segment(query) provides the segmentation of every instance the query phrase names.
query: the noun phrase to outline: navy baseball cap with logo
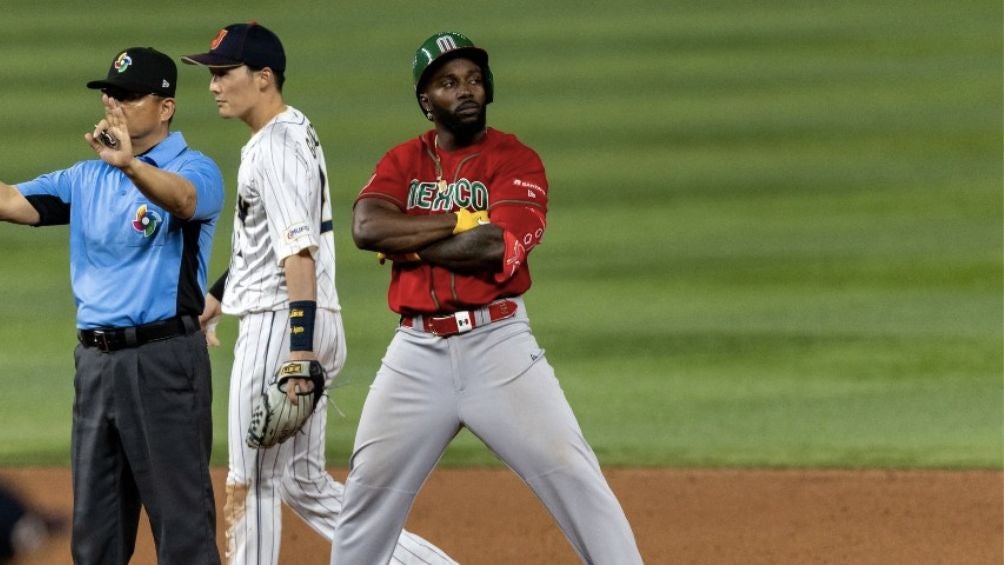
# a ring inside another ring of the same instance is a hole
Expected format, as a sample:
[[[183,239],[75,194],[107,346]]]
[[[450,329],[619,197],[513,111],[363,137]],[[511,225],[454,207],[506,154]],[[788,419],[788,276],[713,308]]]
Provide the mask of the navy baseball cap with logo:
[[[93,89],[109,89],[144,94],[155,94],[166,97],[175,97],[177,77],[177,67],[170,57],[150,47],[133,47],[121,51],[113,60],[106,79],[87,82],[87,87]]]
[[[286,60],[283,46],[276,34],[253,21],[248,23],[232,24],[220,30],[210,44],[210,50],[206,53],[183,56],[182,61],[188,64],[201,65],[212,68],[226,68],[237,67],[244,64],[255,69],[269,68],[278,75],[283,75],[285,68]]]

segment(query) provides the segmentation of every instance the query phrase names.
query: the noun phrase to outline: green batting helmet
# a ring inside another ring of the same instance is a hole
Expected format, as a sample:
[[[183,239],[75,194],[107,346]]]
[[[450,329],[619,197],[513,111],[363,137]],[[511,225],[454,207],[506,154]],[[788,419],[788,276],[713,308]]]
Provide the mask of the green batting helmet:
[[[425,110],[421,106],[420,94],[422,86],[428,74],[436,67],[443,63],[456,57],[464,57],[470,59],[481,67],[484,75],[486,96],[486,104],[493,101],[493,78],[488,62],[488,55],[486,51],[475,46],[471,40],[462,34],[454,32],[439,32],[426,39],[417,50],[412,65],[415,93],[421,110],[424,116]]]

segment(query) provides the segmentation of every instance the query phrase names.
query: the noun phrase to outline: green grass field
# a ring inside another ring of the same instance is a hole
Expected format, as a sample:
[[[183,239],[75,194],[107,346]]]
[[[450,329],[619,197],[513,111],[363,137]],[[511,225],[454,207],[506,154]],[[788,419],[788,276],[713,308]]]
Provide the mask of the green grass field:
[[[434,30],[463,30],[491,52],[497,102],[488,108],[490,125],[516,133],[543,156],[551,182],[550,228],[531,258],[536,287],[526,296],[534,327],[602,464],[629,466],[761,466],[1002,468],[1002,10],[1000,2],[854,1],[837,3],[757,2],[476,2],[449,6],[404,2],[180,2],[149,9],[135,3],[67,3],[6,2],[0,66],[4,78],[0,108],[0,179],[12,184],[92,156],[81,138],[100,115],[99,101],[83,83],[103,76],[113,55],[122,47],[151,44],[175,56],[204,50],[219,26],[253,18],[280,33],[289,54],[286,100],[312,117],[326,149],[336,212],[339,286],[348,334],[349,362],[333,395],[345,417],[330,413],[329,463],[346,465],[361,404],[396,321],[384,304],[388,270],[352,246],[347,228],[352,200],[384,150],[426,128],[411,91],[410,64],[415,47]],[[0,465],[67,464],[73,389],[74,306],[68,283],[67,229],[0,225],[4,263],[0,271]],[[217,119],[204,69],[181,67],[177,129],[221,165],[228,185],[227,222],[245,125]],[[226,462],[225,413],[230,351],[213,351],[217,437],[214,460]],[[448,466],[494,464],[493,456],[469,435],[461,435],[443,459]],[[230,224],[225,223],[213,252],[213,275],[227,263]],[[221,327],[226,345],[233,344],[233,320]]]

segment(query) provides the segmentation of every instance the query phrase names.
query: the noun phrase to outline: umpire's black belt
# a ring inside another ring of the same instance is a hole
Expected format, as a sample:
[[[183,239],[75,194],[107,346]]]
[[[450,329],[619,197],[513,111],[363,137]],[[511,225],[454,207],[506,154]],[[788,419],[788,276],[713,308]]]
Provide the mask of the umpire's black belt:
[[[200,326],[193,316],[179,316],[173,318],[127,328],[106,328],[90,330],[78,330],[78,340],[84,347],[94,347],[104,352],[119,350],[138,346],[151,342],[163,340],[192,333],[198,330]]]

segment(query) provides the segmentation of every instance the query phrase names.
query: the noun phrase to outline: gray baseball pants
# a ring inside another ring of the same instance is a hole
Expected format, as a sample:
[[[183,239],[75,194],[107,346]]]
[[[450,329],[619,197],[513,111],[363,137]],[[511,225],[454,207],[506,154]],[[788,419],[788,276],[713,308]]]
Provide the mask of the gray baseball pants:
[[[547,508],[584,563],[633,564],[642,562],[631,528],[575,418],[552,369],[531,332],[523,301],[517,298],[518,310],[514,317],[477,328],[467,333],[444,338],[410,328],[399,328],[391,342],[365,402],[351,460],[342,512],[333,540],[331,561],[332,565],[387,564],[417,494],[452,439],[464,426],[480,439],[528,485]]]

